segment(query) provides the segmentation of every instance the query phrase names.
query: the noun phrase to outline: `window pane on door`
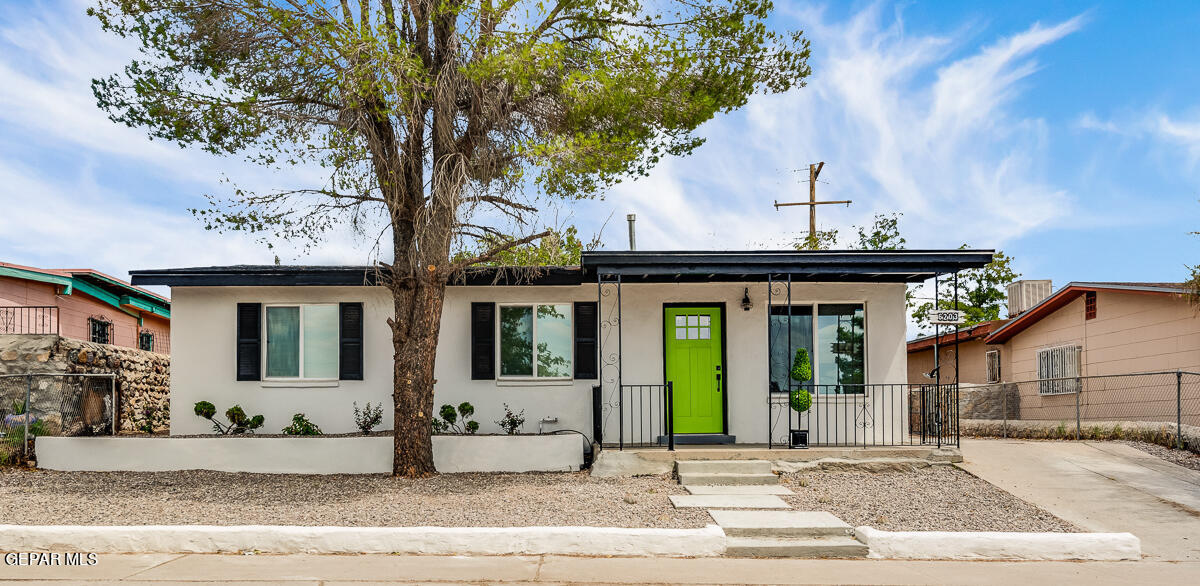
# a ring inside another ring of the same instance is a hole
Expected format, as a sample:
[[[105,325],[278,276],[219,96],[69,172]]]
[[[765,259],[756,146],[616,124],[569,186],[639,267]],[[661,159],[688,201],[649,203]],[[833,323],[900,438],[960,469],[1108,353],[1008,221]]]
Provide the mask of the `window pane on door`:
[[[774,392],[785,392],[801,384],[790,379],[790,372],[796,351],[800,348],[807,348],[812,361],[812,306],[793,306],[790,321],[791,339],[791,347],[789,348],[788,326],[789,322],[787,307],[772,307],[772,314],[769,319],[769,353],[770,389]]]
[[[304,351],[303,366],[303,377],[315,379],[337,379],[339,374],[339,308],[335,305],[303,306]]]
[[[864,312],[862,304],[829,304],[818,306],[817,327],[818,368],[819,383],[826,385],[852,384],[856,385],[864,383],[865,353]],[[830,388],[827,392],[848,393],[862,393],[862,387],[841,388]]]
[[[299,337],[300,327],[299,323],[300,313],[300,307],[267,307],[266,317],[267,327],[267,377],[299,377]]]
[[[512,376],[533,376],[533,310],[532,306],[501,306],[500,311],[500,357],[501,375]]]
[[[573,340],[571,324],[571,305],[563,304],[559,305],[537,305],[537,351],[538,361],[537,376],[541,378],[546,377],[569,377],[572,371],[571,362]]]

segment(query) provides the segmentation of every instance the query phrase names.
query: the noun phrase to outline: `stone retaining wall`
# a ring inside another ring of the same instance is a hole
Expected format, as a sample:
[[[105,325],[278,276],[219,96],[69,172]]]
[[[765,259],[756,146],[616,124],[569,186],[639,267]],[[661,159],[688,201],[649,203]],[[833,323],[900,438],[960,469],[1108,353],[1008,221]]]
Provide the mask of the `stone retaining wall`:
[[[156,432],[167,432],[169,427],[170,356],[125,347],[87,342],[54,335],[0,334],[0,374],[33,374],[48,373],[89,374],[116,374],[119,432],[138,432],[149,416]],[[47,379],[36,384],[53,384]],[[39,407],[35,402],[33,409],[35,414]]]

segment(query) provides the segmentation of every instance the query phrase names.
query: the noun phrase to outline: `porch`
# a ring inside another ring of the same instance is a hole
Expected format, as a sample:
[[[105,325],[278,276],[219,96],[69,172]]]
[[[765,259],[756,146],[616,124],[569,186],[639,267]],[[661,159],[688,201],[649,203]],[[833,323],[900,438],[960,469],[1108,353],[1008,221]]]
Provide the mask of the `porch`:
[[[982,266],[991,260],[991,251],[941,251],[726,253],[625,252],[584,254],[585,273],[596,276],[600,377],[592,392],[592,437],[607,448],[693,453],[701,460],[714,445],[733,445],[733,453],[804,446],[828,448],[898,448],[933,449],[958,444],[958,382],[933,379],[922,385],[885,382],[908,380],[903,351],[906,329],[905,284],[956,275],[959,270]],[[801,348],[810,356],[811,376],[799,382],[789,375],[793,358]],[[807,409],[793,410],[790,397],[801,389],[811,398]],[[829,457],[812,451],[813,456],[795,456],[799,460]],[[738,459],[721,449],[722,459]]]

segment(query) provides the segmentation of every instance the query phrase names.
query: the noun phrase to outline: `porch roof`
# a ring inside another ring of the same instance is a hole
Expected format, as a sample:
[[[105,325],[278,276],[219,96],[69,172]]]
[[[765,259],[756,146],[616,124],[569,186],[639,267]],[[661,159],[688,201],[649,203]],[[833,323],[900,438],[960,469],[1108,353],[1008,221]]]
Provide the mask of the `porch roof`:
[[[993,250],[900,250],[896,251],[661,251],[583,252],[581,266],[563,267],[479,267],[468,270],[464,277],[450,285],[576,285],[595,282],[602,276],[619,275],[631,282],[668,282],[761,281],[791,277],[795,281],[887,282],[917,282],[964,269],[982,267],[992,260]],[[377,284],[375,269],[368,266],[235,265],[203,267],[138,270],[129,272],[134,285],[200,286],[364,286]]]
[[[664,282],[679,281],[758,281],[791,277],[793,281],[895,282],[920,282],[941,274],[948,274],[964,269],[982,267],[992,260],[994,250],[792,251],[657,251],[583,252],[582,266],[587,276],[606,275],[620,275],[634,281]]]

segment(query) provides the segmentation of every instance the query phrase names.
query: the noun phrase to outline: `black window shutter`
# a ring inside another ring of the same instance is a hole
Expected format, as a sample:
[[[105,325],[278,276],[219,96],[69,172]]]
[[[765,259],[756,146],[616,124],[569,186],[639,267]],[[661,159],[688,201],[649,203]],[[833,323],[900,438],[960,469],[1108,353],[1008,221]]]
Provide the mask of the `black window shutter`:
[[[597,302],[575,302],[574,307],[574,347],[575,379],[589,380],[598,378],[598,343]]]
[[[495,378],[495,303],[481,302],[471,303],[471,379],[476,380],[487,380]]]
[[[237,335],[236,380],[243,381],[261,380],[261,304],[255,303],[237,303]]]
[[[339,331],[340,335],[340,362],[339,379],[344,380],[363,380],[364,371],[363,364],[363,304],[359,302],[339,303],[340,309]]]

